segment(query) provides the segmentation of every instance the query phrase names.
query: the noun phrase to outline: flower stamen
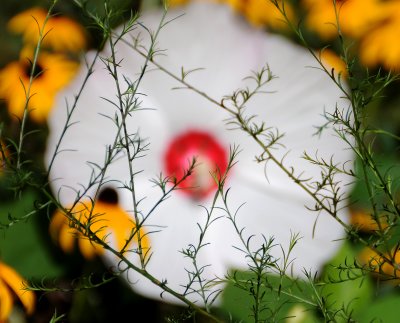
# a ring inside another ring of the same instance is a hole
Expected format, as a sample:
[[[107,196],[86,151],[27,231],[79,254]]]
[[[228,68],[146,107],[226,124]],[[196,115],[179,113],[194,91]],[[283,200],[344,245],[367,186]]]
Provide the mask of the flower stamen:
[[[214,179],[212,174],[214,174],[219,178],[221,173],[225,173],[227,166],[227,154],[224,148],[213,136],[206,132],[195,130],[191,130],[174,138],[169,145],[165,154],[165,166],[168,176],[181,180],[185,175],[193,158],[195,158],[196,162],[193,172],[183,181],[178,186],[186,194],[196,201],[206,197],[217,189],[217,184]]]

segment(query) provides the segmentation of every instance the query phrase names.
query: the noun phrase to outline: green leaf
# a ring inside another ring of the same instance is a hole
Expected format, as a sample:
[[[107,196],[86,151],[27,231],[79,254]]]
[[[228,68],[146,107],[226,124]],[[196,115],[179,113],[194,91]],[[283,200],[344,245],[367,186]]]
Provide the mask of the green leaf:
[[[261,290],[264,294],[261,300],[262,308],[258,321],[272,322],[286,320],[290,322],[304,323],[317,322],[314,311],[314,307],[307,304],[307,300],[312,299],[312,291],[309,286],[308,282],[298,279],[292,279],[271,274],[267,274],[262,277],[262,281],[264,286]],[[255,299],[251,294],[250,290],[251,282],[256,282],[257,278],[256,274],[249,272],[236,272],[233,280],[243,282],[239,284],[232,282],[227,285],[222,294],[221,309],[232,315],[234,322],[239,321],[244,323],[249,322],[254,322],[254,317],[252,314],[255,303]]]
[[[357,318],[371,302],[373,295],[373,284],[370,277],[363,274],[361,270],[357,269],[354,269],[354,261],[356,258],[356,250],[347,242],[345,242],[340,250],[334,258],[329,263],[325,268],[321,277],[321,280],[328,283],[322,288],[322,294],[327,300],[328,306],[332,309],[340,310],[342,308],[353,317]]]
[[[38,216],[46,216],[46,214],[37,213],[28,219],[14,224],[10,227],[2,230],[0,245],[0,253],[2,261],[13,267],[23,276],[28,279],[55,278],[63,274],[64,270],[61,265],[56,262],[51,252],[51,242],[48,238],[47,233],[48,228],[43,228],[39,226]],[[0,206],[0,220],[3,224],[8,222],[7,216],[10,214],[14,217],[20,218],[34,209],[34,203],[37,199],[37,195],[32,192],[27,192],[19,199]]]
[[[372,322],[376,323],[380,322],[389,323],[395,323],[399,322],[399,314],[398,310],[400,306],[400,295],[396,294],[392,294],[383,298],[379,298],[373,301],[369,306],[365,308],[362,314],[359,319],[360,322]]]

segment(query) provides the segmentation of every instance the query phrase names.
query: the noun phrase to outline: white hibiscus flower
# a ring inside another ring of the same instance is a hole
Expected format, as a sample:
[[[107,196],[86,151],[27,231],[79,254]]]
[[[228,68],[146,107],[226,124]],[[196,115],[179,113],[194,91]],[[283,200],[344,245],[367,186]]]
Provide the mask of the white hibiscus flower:
[[[129,133],[137,133],[149,143],[147,153],[131,163],[134,171],[135,192],[141,217],[147,216],[143,229],[147,232],[152,254],[146,270],[178,292],[184,292],[189,271],[194,270],[191,261],[180,252],[198,242],[199,225],[204,226],[207,213],[202,206],[211,207],[215,189],[210,173],[215,167],[215,162],[223,170],[227,165],[230,145],[239,145],[241,150],[235,165],[228,176],[226,185],[231,188],[228,200],[233,211],[243,204],[238,213],[237,222],[240,228],[245,227],[244,236],[257,235],[253,240],[255,248],[261,241],[261,235],[275,237],[275,242],[287,250],[292,233],[299,233],[302,238],[293,252],[293,274],[301,275],[303,268],[317,270],[330,258],[340,245],[337,240],[344,237],[344,228],[328,214],[308,211],[305,206],[312,206],[316,203],[278,167],[272,163],[256,163],[254,158],[263,152],[253,139],[240,130],[227,130],[226,121],[229,114],[192,90],[174,90],[180,83],[153,66],[144,76],[139,89],[142,110],[132,112],[127,121]],[[180,17],[162,27],[157,40],[157,48],[166,50],[154,60],[178,76],[183,66],[185,70],[204,68],[190,74],[186,79],[191,85],[218,101],[235,90],[252,83],[244,77],[268,64],[276,78],[265,88],[272,93],[259,94],[246,104],[246,112],[285,134],[279,150],[273,150],[278,160],[284,157],[284,163],[298,172],[304,171],[303,177],[319,179],[320,169],[301,158],[305,150],[312,156],[333,157],[336,163],[344,163],[354,158],[343,142],[332,129],[325,130],[320,137],[315,135],[316,127],[325,124],[324,111],[333,112],[340,99],[340,92],[322,71],[307,67],[318,65],[307,51],[283,38],[252,27],[233,14],[227,6],[207,3],[193,3],[183,8],[170,10],[167,20]],[[115,139],[117,128],[112,121],[118,103],[115,81],[99,59],[71,118],[77,122],[67,130],[50,173],[51,185],[63,205],[71,205],[75,199],[77,190],[83,191],[93,173],[100,171],[93,164],[103,165],[108,145]],[[229,268],[247,269],[246,258],[235,246],[242,247],[232,224],[222,210],[212,216],[215,220],[206,233],[204,243],[210,243],[200,250],[197,258],[199,266],[204,266],[203,278],[223,277]],[[58,103],[49,120],[50,133],[46,158],[49,164],[66,120],[65,96],[70,103],[78,92],[88,70],[84,67],[72,86],[60,95]],[[112,186],[119,196],[112,200],[132,215],[132,193],[121,186],[130,184],[128,160],[121,154],[106,171],[107,187]],[[179,168],[188,167],[188,161],[194,156],[198,157],[199,167],[184,183],[198,188],[174,191],[171,196],[151,211],[162,194],[150,179],[160,174],[179,176]],[[136,80],[145,60],[125,43],[120,42],[116,48],[120,86],[126,90],[125,78]],[[134,290],[148,297],[160,298],[161,289],[135,272],[130,271],[127,278]],[[162,16],[161,10],[142,14],[140,22],[151,30],[156,30]],[[140,33],[141,45],[149,46],[150,42],[147,31],[140,25],[123,39],[130,44]],[[349,179],[341,178],[342,193],[347,193]],[[278,258],[282,257],[280,246],[272,249],[272,254]],[[187,296],[190,300],[203,302],[202,296],[195,294]],[[138,264],[137,254],[125,254],[133,263]],[[163,300],[177,302],[176,298],[164,293]],[[95,186],[86,193],[94,198]],[[103,57],[108,58],[111,50],[105,49]],[[107,258],[117,266],[117,261],[112,256]],[[338,215],[345,220],[346,211]],[[89,52],[87,59],[93,58],[94,54]]]

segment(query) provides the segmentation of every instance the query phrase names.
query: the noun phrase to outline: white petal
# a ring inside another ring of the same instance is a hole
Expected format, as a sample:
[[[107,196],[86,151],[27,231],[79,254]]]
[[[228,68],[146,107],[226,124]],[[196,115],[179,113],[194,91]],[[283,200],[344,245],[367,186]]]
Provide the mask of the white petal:
[[[254,29],[233,15],[228,7],[207,3],[193,3],[183,9],[171,10],[168,17],[176,17],[185,11],[185,15],[168,24],[162,29],[157,44],[158,48],[167,49],[166,56],[156,56],[155,60],[178,76],[182,65],[187,70],[203,67],[207,69],[189,74],[187,81],[217,100],[244,85],[243,78],[268,63],[274,74],[280,76],[266,89],[278,92],[259,96],[247,106],[248,113],[258,115],[268,126],[277,127],[287,135],[283,139],[286,148],[276,152],[279,159],[290,150],[285,162],[299,171],[306,170],[307,176],[318,178],[319,170],[300,158],[304,148],[312,155],[317,151],[325,157],[335,156],[339,163],[352,159],[352,155],[345,149],[342,141],[334,137],[334,132],[330,129],[320,138],[311,135],[316,131],[313,127],[323,125],[324,119],[321,115],[325,109],[332,111],[341,94],[322,72],[306,68],[307,65],[316,65],[307,51],[279,37]],[[344,230],[326,214],[321,214],[316,226],[316,237],[311,237],[316,215],[306,210],[304,205],[313,201],[276,166],[267,166],[269,183],[264,177],[264,166],[255,164],[254,157],[262,151],[248,135],[237,131],[227,131],[223,121],[230,115],[190,90],[170,90],[181,85],[162,72],[153,70],[145,75],[140,88],[144,107],[156,110],[135,112],[129,123],[130,133],[140,129],[140,133],[152,143],[147,156],[134,164],[136,171],[145,170],[136,177],[136,191],[139,198],[146,197],[139,206],[145,215],[161,195],[147,180],[165,169],[162,160],[169,141],[176,135],[192,128],[210,132],[226,147],[235,143],[241,144],[242,152],[228,182],[233,188],[230,198],[233,208],[246,201],[245,207],[240,211],[239,225],[247,227],[245,233],[272,236],[286,249],[291,230],[303,236],[294,252],[295,260],[294,274],[299,274],[303,267],[317,269],[331,256],[339,244],[331,241],[343,236]],[[52,185],[55,192],[66,185],[79,189],[79,183],[86,184],[90,176],[90,168],[85,165],[88,161],[101,164],[104,158],[106,144],[112,143],[116,133],[115,125],[98,113],[113,115],[113,106],[98,97],[104,96],[115,102],[116,89],[112,79],[103,68],[102,63],[98,63],[74,114],[74,120],[80,121],[67,132],[62,148],[76,149],[76,152],[64,152],[57,158],[51,173]],[[180,285],[186,283],[187,260],[178,251],[197,241],[199,232],[196,223],[204,221],[205,211],[176,191],[172,198],[161,205],[146,221],[146,227],[163,226],[162,231],[151,235],[153,254],[148,269],[160,280],[165,278],[173,289],[183,291]],[[245,267],[245,260],[233,246],[239,244],[232,224],[225,218],[215,222],[207,236],[211,244],[199,256],[200,265],[211,264],[206,275],[211,280],[215,275],[222,276],[229,266]],[[76,83],[61,96],[58,105],[50,119],[50,135],[47,158],[48,162],[61,132],[66,113],[63,96],[72,97],[78,90],[85,73],[84,68]],[[125,44],[116,46],[122,73],[131,80],[135,80],[144,60]],[[133,273],[129,273],[129,279],[135,282],[131,287],[146,296],[157,298],[162,290]],[[129,182],[126,158],[121,159],[107,171],[107,179]],[[144,14],[141,20],[145,26],[155,30],[161,19],[161,12]],[[125,209],[132,210],[131,200],[126,191],[119,191]],[[60,196],[63,203],[70,203],[75,195],[63,188]],[[144,45],[148,44],[144,30],[140,30]],[[137,36],[138,28],[125,39]],[[177,300],[164,294],[165,299],[172,302]],[[275,247],[274,256],[279,257],[280,251]],[[210,206],[210,199],[201,203]]]
[[[103,64],[99,59],[94,67],[94,71],[87,83],[72,114],[71,125],[65,133],[50,172],[53,191],[60,196],[60,201],[66,205],[71,204],[76,199],[76,191],[83,192],[87,187],[92,175],[99,176],[100,172],[98,167],[94,166],[104,167],[108,146],[113,144],[117,136],[117,127],[112,120],[118,111],[108,100],[117,103],[115,82],[106,70]],[[49,165],[53,157],[57,144],[64,130],[67,118],[67,108],[66,99],[68,103],[68,110],[72,108],[75,96],[79,91],[88,72],[86,67],[83,63],[80,73],[72,85],[59,95],[56,105],[49,119],[49,126],[50,134],[48,140],[45,161]],[[157,141],[149,143],[147,139],[151,133],[157,132],[161,137],[165,128],[158,115],[147,111],[135,111],[135,118],[131,117],[127,122],[129,134],[139,133],[143,141],[143,145],[149,144],[157,150],[161,143]],[[130,179],[127,160],[121,152],[107,171],[105,180],[118,181],[128,183]],[[146,166],[154,170],[160,168],[159,159],[145,159],[139,158],[135,160],[134,167],[135,172],[141,171]],[[86,195],[93,197],[93,192],[98,186],[94,185]],[[87,57],[88,62],[93,59],[95,53],[89,53]],[[118,186],[116,181],[113,186]]]
[[[199,242],[200,231],[199,226],[204,227],[207,220],[207,213],[204,208],[183,197],[181,192],[175,192],[172,197],[164,201],[160,207],[156,209],[149,219],[145,221],[144,230],[148,235],[151,245],[151,258],[146,269],[160,281],[166,281],[167,286],[179,293],[184,293],[189,280],[188,272],[195,272],[193,261],[182,254],[182,250],[186,250],[191,245],[197,246]],[[196,259],[196,264],[198,268],[204,267],[201,278],[209,281],[217,276],[222,277],[226,271],[226,267],[221,260],[218,245],[211,240],[218,232],[214,232],[220,226],[212,224],[202,242],[205,246],[200,250]],[[163,290],[131,269],[126,277],[135,291],[145,296],[158,299]],[[161,196],[155,193],[154,189],[148,187],[143,209],[149,210],[151,205]],[[199,290],[199,284],[197,280],[191,286],[191,290],[186,291],[188,299],[194,302],[203,304],[200,294],[189,292],[193,289]],[[177,298],[167,293],[163,293],[163,300],[175,303],[181,303]],[[130,260],[140,268],[140,264],[137,254],[127,254]],[[206,296],[218,290],[221,286],[214,287],[208,286]],[[115,266],[118,262],[115,257],[108,255],[108,262]],[[126,190],[121,196],[125,201],[130,200]],[[138,180],[138,186],[142,188],[148,185]],[[211,219],[216,219],[219,214],[213,214]]]
[[[265,190],[265,186],[245,185],[239,181],[232,180],[228,200],[228,204],[231,214],[237,216],[236,221],[239,229],[245,228],[243,235],[245,242],[251,235],[251,247],[253,252],[259,248],[264,241],[263,236],[267,238],[274,237],[274,246],[270,253],[275,259],[279,259],[278,264],[282,267],[284,255],[282,251],[288,252],[292,234],[298,234],[299,240],[289,258],[293,263],[286,273],[302,277],[303,269],[315,271],[320,269],[333,255],[341,245],[340,240],[345,237],[343,229],[337,221],[325,214],[317,214],[306,209],[305,204],[312,205],[312,200],[304,195],[297,195],[279,191]],[[218,237],[213,237],[213,241],[220,243],[218,250],[221,250],[220,259],[224,259],[225,263],[228,267],[245,270],[250,259],[245,258],[243,253],[238,252],[236,248],[245,249],[244,245],[240,242],[231,222],[226,218],[226,222],[221,221],[217,224],[221,225]]]

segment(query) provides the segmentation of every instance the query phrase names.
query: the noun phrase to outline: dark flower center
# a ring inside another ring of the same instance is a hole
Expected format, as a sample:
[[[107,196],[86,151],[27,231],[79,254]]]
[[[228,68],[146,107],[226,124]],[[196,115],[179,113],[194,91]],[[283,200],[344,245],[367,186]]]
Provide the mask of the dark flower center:
[[[98,196],[98,201],[109,204],[114,204],[112,205],[118,204],[119,200],[117,191],[113,188],[109,187],[108,187],[101,189],[101,190]]]
[[[35,68],[33,72],[33,76],[34,78],[38,78],[42,76],[40,75],[43,75],[44,70],[42,66],[40,64],[36,63],[35,66]],[[25,65],[25,67],[24,72],[27,77],[30,77],[32,72],[33,63],[30,60],[29,63]]]

